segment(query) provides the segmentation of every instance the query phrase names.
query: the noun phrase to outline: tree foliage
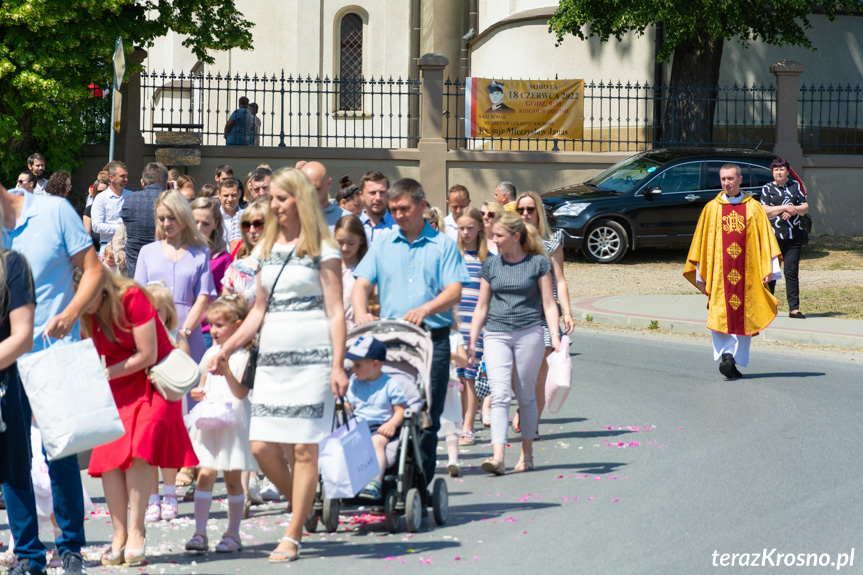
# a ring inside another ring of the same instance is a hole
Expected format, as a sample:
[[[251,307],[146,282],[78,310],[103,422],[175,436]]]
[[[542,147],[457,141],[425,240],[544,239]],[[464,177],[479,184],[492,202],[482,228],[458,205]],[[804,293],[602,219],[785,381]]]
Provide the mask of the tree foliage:
[[[745,46],[755,41],[773,45],[789,45],[815,49],[806,33],[812,27],[809,20],[811,14],[816,11],[834,20],[838,10],[860,10],[863,4],[862,0],[851,0],[845,2],[810,0],[561,0],[549,23],[549,31],[556,35],[558,46],[569,33],[583,40],[596,36],[604,43],[613,37],[619,41],[628,33],[644,34],[650,27],[662,22],[665,36],[657,55],[659,62],[673,61],[668,88],[681,98],[667,102],[663,121],[665,132],[662,140],[681,143],[710,142],[715,99],[724,42],[735,41]]]
[[[585,40],[593,35],[605,42],[614,36],[618,41],[629,32],[644,34],[647,28],[659,22],[664,24],[665,40],[657,55],[660,61],[667,62],[679,47],[707,52],[716,40],[737,41],[745,46],[756,40],[773,45],[789,45],[814,49],[805,32],[812,27],[808,18],[816,10],[833,20],[838,10],[855,5],[860,9],[860,0],[845,2],[810,0],[646,0],[630,1],[588,0],[561,0],[557,10],[549,22],[549,30],[556,34],[558,46],[568,33]]]
[[[84,140],[84,115],[91,93],[87,86],[94,82],[104,88],[113,78],[112,58],[117,37],[122,38],[127,57],[137,47],[151,46],[153,40],[172,30],[187,37],[183,42],[201,61],[212,62],[210,51],[237,47],[248,50],[252,45],[251,24],[237,11],[234,0],[1,0],[0,5],[0,143],[0,181],[6,181],[26,165],[26,157],[35,150],[44,153],[50,170],[75,168]],[[139,70],[127,58],[126,77]]]

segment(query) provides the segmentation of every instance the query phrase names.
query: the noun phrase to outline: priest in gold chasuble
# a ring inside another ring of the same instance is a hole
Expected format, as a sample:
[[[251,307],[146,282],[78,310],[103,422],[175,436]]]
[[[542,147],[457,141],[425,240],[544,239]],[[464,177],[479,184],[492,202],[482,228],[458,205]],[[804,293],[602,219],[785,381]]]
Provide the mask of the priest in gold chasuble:
[[[708,297],[708,328],[712,330],[715,360],[720,360],[720,372],[728,378],[742,377],[736,365],[748,366],[751,336],[766,328],[777,314],[777,301],[764,284],[781,277],[780,264],[781,253],[766,214],[760,203],[741,191],[742,176],[738,165],[726,164],[720,170],[720,179],[724,191],[706,205],[699,219],[684,269],[684,276]]]

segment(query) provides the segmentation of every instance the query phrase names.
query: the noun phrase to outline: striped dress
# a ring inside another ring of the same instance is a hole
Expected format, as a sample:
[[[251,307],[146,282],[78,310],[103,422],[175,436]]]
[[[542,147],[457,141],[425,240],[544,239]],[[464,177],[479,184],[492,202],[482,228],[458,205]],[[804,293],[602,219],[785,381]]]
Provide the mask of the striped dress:
[[[478,258],[478,252],[465,250],[463,255],[470,277],[470,282],[462,285],[462,298],[456,309],[460,332],[467,342],[469,342],[472,319],[478,301],[480,286],[482,263]],[[476,344],[474,365],[463,368],[458,368],[458,376],[470,380],[475,380],[483,353],[483,337],[481,333]]]

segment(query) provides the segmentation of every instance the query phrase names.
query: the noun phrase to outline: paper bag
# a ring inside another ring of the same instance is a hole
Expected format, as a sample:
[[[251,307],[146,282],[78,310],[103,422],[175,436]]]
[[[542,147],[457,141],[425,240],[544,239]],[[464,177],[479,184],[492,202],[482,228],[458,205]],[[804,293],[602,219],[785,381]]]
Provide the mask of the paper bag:
[[[49,461],[76,454],[113,441],[122,436],[125,432],[100,358],[91,339],[71,343],[58,342],[44,350],[20,358],[17,363],[21,379],[36,421],[42,433],[44,447]]]
[[[319,442],[319,464],[326,497],[330,499],[355,497],[365,485],[381,473],[372,441],[368,425],[365,421],[353,418]]]

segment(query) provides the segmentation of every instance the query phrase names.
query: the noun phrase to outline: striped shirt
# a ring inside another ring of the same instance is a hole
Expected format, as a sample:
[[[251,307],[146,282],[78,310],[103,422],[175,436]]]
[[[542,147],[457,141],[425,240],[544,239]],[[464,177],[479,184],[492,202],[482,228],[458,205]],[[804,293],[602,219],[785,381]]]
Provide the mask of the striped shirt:
[[[482,265],[482,278],[489,282],[491,289],[491,298],[485,330],[495,332],[511,332],[523,330],[540,324],[544,315],[539,280],[543,276],[551,272],[551,266],[547,257],[539,254],[530,254],[517,263],[506,262],[501,255],[489,256]]]
[[[463,255],[470,277],[470,281],[464,284],[462,290],[461,301],[456,307],[459,330],[465,341],[469,341],[472,320],[478,301],[481,277],[482,263],[478,258],[478,252],[465,250]],[[473,366],[457,369],[458,376],[473,380],[475,379],[480,361],[475,361]],[[483,339],[481,334],[477,341],[475,355],[477,360],[481,360],[483,348]]]

